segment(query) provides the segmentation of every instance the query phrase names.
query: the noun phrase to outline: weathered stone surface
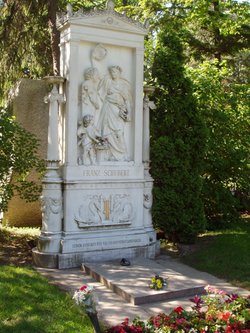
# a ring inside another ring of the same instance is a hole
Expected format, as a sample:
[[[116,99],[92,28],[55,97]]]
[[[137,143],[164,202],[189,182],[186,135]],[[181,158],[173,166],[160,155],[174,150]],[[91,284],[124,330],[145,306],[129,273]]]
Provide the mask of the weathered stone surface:
[[[48,107],[44,102],[44,97],[47,92],[47,86],[43,80],[35,80],[24,78],[19,82],[13,91],[12,98],[13,111],[17,121],[20,125],[32,133],[36,135],[40,142],[39,151],[40,158],[46,158],[47,150],[48,116]],[[4,214],[4,218],[8,223],[9,225],[16,226],[41,226],[42,218],[40,201],[29,203],[27,203],[19,197],[15,195],[9,203],[8,213]],[[33,174],[31,178],[33,180],[37,180],[37,175]]]
[[[201,273],[184,265],[176,265],[175,262],[171,261],[171,258],[165,257],[164,262],[161,260],[151,260],[144,258],[136,258],[131,260],[131,265],[125,267],[120,265],[119,261],[108,262],[95,264],[96,263],[84,263],[83,267],[86,273],[92,277],[97,281],[102,283],[111,290],[119,295],[128,302],[129,302],[135,305],[145,304],[167,300],[171,300],[182,297],[188,297],[203,293],[207,282],[203,278]],[[168,281],[168,285],[161,290],[154,290],[149,288],[150,280],[157,274]]]
[[[100,11],[69,13],[61,17],[58,24],[61,35],[60,47],[61,57],[61,78],[50,78],[53,82],[53,88],[46,99],[49,103],[49,125],[48,138],[49,146],[47,158],[49,162],[43,185],[42,206],[43,215],[42,230],[38,245],[41,253],[54,253],[55,242],[45,247],[45,240],[61,233],[60,244],[58,252],[58,268],[75,267],[86,261],[105,261],[127,256],[131,258],[141,256],[145,258],[153,258],[158,248],[151,218],[152,194],[153,180],[149,173],[149,109],[153,107],[148,99],[143,98],[143,79],[144,37],[147,31],[142,25],[119,14],[112,8]]]

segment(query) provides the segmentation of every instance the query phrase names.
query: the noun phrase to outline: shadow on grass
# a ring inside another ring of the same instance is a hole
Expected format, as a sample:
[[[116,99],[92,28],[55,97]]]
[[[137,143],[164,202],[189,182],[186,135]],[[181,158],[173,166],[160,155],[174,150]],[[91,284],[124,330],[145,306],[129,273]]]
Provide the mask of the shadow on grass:
[[[181,258],[184,263],[203,271],[210,273],[231,283],[234,285],[250,290],[250,262],[249,258],[250,248],[250,223],[244,223],[237,226],[233,229],[215,232],[210,232],[200,237],[198,243],[200,243],[198,250]]]
[[[85,333],[92,332],[92,326],[87,316],[77,307],[69,296],[59,290],[54,286],[49,285],[46,279],[41,276],[30,268],[26,268],[5,266],[1,266],[0,277],[1,282],[0,287],[0,333],[26,333],[30,332],[43,333],[58,332],[69,333],[80,332]]]

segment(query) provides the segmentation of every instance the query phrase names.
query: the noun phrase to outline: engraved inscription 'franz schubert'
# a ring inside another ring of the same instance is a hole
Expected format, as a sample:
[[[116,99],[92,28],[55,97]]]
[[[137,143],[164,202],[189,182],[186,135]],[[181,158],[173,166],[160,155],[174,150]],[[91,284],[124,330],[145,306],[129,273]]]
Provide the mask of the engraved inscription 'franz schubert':
[[[86,177],[97,177],[101,176],[108,177],[128,177],[129,175],[129,170],[123,169],[125,170],[114,170],[106,169],[102,170],[98,169],[93,169],[89,170],[83,170],[83,176]]]

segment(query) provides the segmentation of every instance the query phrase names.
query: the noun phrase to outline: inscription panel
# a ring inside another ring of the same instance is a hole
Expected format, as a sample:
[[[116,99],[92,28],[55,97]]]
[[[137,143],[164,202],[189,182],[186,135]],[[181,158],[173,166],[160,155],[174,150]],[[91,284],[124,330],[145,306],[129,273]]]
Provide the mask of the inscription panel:
[[[80,165],[76,167],[74,166],[66,166],[63,170],[64,180],[75,180],[79,181],[81,180],[85,181],[106,180],[116,180],[125,181],[135,179],[139,180],[140,179],[144,179],[144,169],[143,165],[130,165],[129,162],[126,164],[118,163],[121,165],[115,165],[115,161],[112,166],[111,164],[107,165],[96,165],[84,166]]]
[[[80,252],[89,251],[104,250],[130,247],[137,246],[141,246],[146,245],[145,243],[146,241],[144,237],[138,235],[137,237],[133,237],[127,238],[116,237],[115,239],[108,239],[106,238],[102,240],[100,239],[84,239],[70,240],[66,240],[62,241],[62,253]]]
[[[126,169],[115,170],[109,169],[102,169],[104,170],[98,169],[91,169],[89,170],[83,170],[82,175],[85,177],[129,177],[130,175],[130,170]]]

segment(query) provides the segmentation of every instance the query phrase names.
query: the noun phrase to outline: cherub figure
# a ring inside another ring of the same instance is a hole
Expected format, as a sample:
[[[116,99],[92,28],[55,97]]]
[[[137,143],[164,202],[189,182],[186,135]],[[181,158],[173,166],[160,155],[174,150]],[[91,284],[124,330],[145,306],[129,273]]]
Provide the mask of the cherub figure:
[[[78,145],[82,147],[83,152],[82,157],[82,164],[87,165],[95,164],[96,162],[96,145],[101,144],[102,140],[99,133],[95,127],[94,124],[94,119],[93,115],[89,114],[88,114],[84,116],[83,115],[82,121],[80,121],[77,133],[78,139]]]
[[[97,88],[100,78],[99,79],[99,74],[97,69],[93,67],[89,67],[91,68],[87,68],[84,74],[84,78],[85,80],[82,85],[81,89],[82,111],[82,115],[93,115],[96,119],[95,123],[96,123],[98,114],[97,112],[100,108],[100,99],[98,93]]]

